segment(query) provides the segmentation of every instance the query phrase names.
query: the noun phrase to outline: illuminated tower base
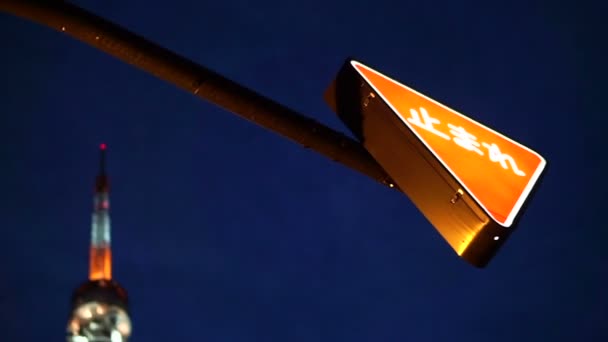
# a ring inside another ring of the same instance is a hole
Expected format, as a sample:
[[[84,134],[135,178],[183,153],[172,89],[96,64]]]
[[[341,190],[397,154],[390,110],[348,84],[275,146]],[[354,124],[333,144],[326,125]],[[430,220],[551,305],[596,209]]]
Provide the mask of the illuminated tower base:
[[[67,342],[125,342],[131,334],[131,322],[128,313],[128,300],[126,291],[114,281],[100,280],[94,280],[86,282],[76,289],[72,298],[72,311],[69,323],[67,329]]]

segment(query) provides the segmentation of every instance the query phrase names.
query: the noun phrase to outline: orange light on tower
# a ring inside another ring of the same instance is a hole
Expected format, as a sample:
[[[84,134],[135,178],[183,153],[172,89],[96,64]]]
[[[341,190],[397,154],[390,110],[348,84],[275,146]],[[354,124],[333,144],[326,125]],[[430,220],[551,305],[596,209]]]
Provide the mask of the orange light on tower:
[[[395,181],[460,256],[476,266],[485,266],[512,230],[526,200],[537,183],[546,165],[546,161],[536,152],[428,97],[354,60],[348,60],[326,93],[326,99],[341,118],[359,139],[370,153]]]
[[[91,246],[90,251],[90,257],[89,280],[112,280],[112,268],[111,264],[112,260],[110,246],[105,246],[101,247],[95,246]]]

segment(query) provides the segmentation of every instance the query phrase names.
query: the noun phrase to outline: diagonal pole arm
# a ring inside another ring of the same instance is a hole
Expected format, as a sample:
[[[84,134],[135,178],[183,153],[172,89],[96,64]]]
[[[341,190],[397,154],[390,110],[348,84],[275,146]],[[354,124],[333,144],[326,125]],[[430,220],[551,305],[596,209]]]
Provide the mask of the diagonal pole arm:
[[[390,187],[395,187],[394,183],[383,169],[358,142],[310,118],[303,115],[228,79],[221,75],[141,37],[117,25],[69,3],[61,1],[9,0],[0,0],[0,11],[4,11],[59,31],[109,54],[127,63],[151,74],[203,99],[296,142]]]

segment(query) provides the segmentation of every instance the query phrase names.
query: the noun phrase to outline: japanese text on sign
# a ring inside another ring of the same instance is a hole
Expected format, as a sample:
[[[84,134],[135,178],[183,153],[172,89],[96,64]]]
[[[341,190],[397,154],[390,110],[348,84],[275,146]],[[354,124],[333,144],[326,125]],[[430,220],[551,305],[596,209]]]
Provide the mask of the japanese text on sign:
[[[447,140],[451,140],[459,146],[469,151],[474,152],[483,157],[485,152],[479,147],[483,147],[488,150],[488,156],[491,162],[498,163],[506,170],[510,168],[517,176],[525,176],[525,173],[519,169],[513,157],[505,153],[501,152],[499,146],[494,143],[482,142],[477,141],[477,137],[466,131],[463,127],[454,125],[447,123],[451,137],[447,134],[434,127],[441,124],[440,120],[431,116],[424,107],[420,107],[419,111],[415,109],[410,109],[411,117],[407,118],[407,121],[436,135]]]

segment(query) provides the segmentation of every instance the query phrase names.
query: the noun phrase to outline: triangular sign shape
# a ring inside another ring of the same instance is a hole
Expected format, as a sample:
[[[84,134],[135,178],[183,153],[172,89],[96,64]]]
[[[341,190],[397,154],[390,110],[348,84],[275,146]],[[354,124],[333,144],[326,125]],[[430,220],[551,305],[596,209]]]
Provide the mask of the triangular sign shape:
[[[428,97],[356,61],[351,61],[352,66],[367,82],[403,122],[477,202],[489,216],[505,228],[512,225],[522,206],[545,167],[546,161],[536,152]]]
[[[373,158],[382,166],[399,190],[405,194],[437,230],[459,256],[477,267],[484,267],[491,259],[513,230],[526,202],[539,180],[547,163],[538,153],[402,84],[357,61],[348,59],[325,94],[325,99]]]

